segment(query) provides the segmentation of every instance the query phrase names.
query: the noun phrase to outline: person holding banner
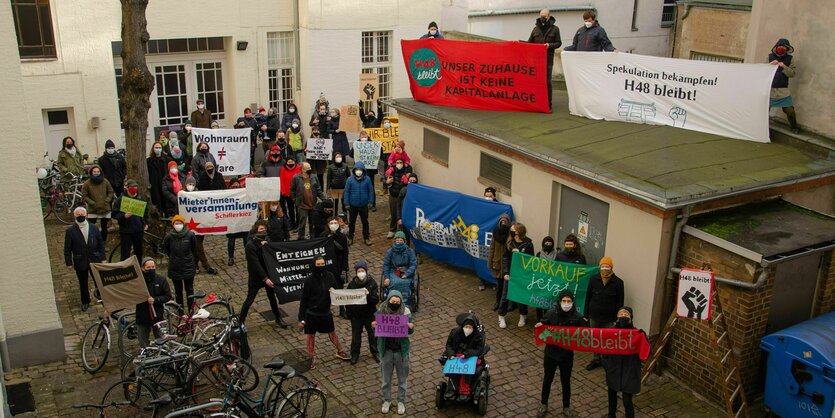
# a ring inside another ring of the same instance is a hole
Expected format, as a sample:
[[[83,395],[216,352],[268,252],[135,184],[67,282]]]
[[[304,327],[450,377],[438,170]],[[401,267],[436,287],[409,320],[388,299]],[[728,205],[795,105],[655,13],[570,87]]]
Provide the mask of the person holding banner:
[[[137,331],[137,337],[140,348],[146,348],[149,344],[149,335],[153,329],[154,338],[159,338],[162,336],[159,328],[152,326],[157,323],[165,320],[164,311],[164,304],[171,300],[171,293],[170,288],[165,277],[156,273],[156,267],[154,259],[150,257],[145,257],[142,262],[141,268],[149,296],[147,301],[136,305],[135,310],[135,319]]]
[[[527,42],[546,45],[546,63],[547,67],[546,78],[546,82],[548,93],[548,98],[549,110],[552,110],[552,76],[555,50],[562,45],[559,28],[555,24],[555,18],[550,15],[550,9],[541,9],[540,16],[537,20],[534,28],[531,33]]]
[[[793,133],[799,133],[800,129],[797,123],[795,110],[793,105],[793,101],[788,87],[790,78],[794,77],[796,66],[792,61],[794,49],[787,39],[781,38],[776,43],[768,56],[769,63],[778,67],[773,78],[770,96],[770,107],[780,107],[786,115]]]
[[[168,256],[168,276],[174,284],[176,297],[176,301],[181,307],[186,306],[190,313],[193,299],[189,297],[185,306],[183,292],[188,296],[194,294],[194,278],[197,272],[197,240],[194,233],[188,229],[185,223],[185,218],[180,215],[175,215],[172,219],[173,230],[164,237],[162,245],[162,252]]]
[[[599,263],[600,272],[589,279],[584,307],[584,316],[590,323],[592,328],[603,328],[617,319],[619,310],[624,304],[624,281],[613,273],[613,262],[610,257],[604,256]],[[586,366],[586,370],[593,370],[601,365],[601,356],[595,353],[592,361]]]
[[[581,244],[575,234],[570,234],[565,237],[563,250],[559,252],[555,261],[577,264],[587,264],[586,258],[582,252]]]
[[[363,239],[366,245],[371,245],[370,236],[370,231],[368,219],[368,211],[369,205],[372,205],[375,199],[374,187],[370,176],[366,175],[365,165],[361,162],[357,162],[353,169],[353,175],[346,181],[343,198],[343,206],[345,210],[349,212],[349,225],[348,244],[352,246],[356,227],[357,216],[359,216],[362,223],[362,233]]]
[[[298,226],[298,221],[295,203],[291,193],[292,179],[301,172],[301,168],[299,162],[294,155],[289,155],[280,171],[280,179],[281,197],[280,202],[283,212],[288,216],[291,229],[294,232]]]
[[[369,349],[376,363],[380,363],[379,352],[374,332],[372,328],[372,324],[377,303],[379,302],[378,287],[376,280],[368,274],[368,265],[364,260],[360,260],[355,263],[355,275],[346,287],[349,289],[365,289],[366,301],[366,305],[349,305],[345,307],[347,316],[351,323],[352,337],[351,341],[350,354],[351,358],[350,362],[353,366],[358,362],[362,341],[362,333],[364,328],[366,332],[368,341]]]
[[[617,396],[618,392],[622,393],[623,402],[626,418],[634,418],[635,414],[632,397],[641,391],[642,364],[639,353],[620,355],[610,354],[602,356],[604,369],[606,373],[606,383],[608,390],[608,418],[615,418],[618,400]],[[609,326],[621,329],[635,329],[632,321],[633,317],[633,311],[630,307],[624,306],[618,310],[616,322]]]
[[[147,205],[147,199],[139,195],[139,183],[135,180],[131,179],[126,181],[126,193],[119,197],[113,205],[113,213],[112,217],[116,219],[119,226],[120,240],[121,244],[121,261],[125,260],[131,256],[131,248],[139,260],[143,255],[143,243],[144,231],[148,229],[147,224],[149,212]],[[131,199],[133,205],[125,205],[125,208],[130,207],[140,207],[144,202],[143,213],[133,213],[128,210],[127,212],[123,211],[123,202],[127,199]]]
[[[508,240],[511,221],[509,215],[505,213],[500,216],[495,228],[492,230],[492,238],[489,249],[488,258],[488,267],[490,268],[492,276],[496,281],[496,299],[492,309],[496,312],[499,308],[503,298],[505,289],[504,270],[503,266],[505,246]],[[482,291],[487,287],[487,281],[481,279],[479,285],[479,290]]]
[[[291,195],[297,209],[298,215],[298,240],[306,239],[305,233],[308,226],[312,237],[313,235],[313,221],[312,212],[316,204],[316,199],[327,200],[318,181],[317,177],[312,176],[313,171],[309,162],[302,163],[301,172],[293,177],[291,184]]]
[[[81,305],[82,312],[89,308],[90,301],[89,288],[89,279],[91,272],[90,263],[97,263],[102,261],[104,256],[104,241],[97,227],[87,221],[87,210],[83,207],[77,207],[74,211],[75,223],[66,229],[64,241],[64,256],[66,266],[75,270],[79,285]]]
[[[495,202],[499,202],[496,198],[496,189],[488,186],[484,191],[483,196],[486,200]]]
[[[479,357],[483,355],[485,346],[484,336],[482,332],[476,332],[477,324],[477,319],[471,311],[470,313],[462,314],[455,319],[460,320],[456,327],[451,330],[448,336],[445,347],[444,358],[460,358]],[[470,375],[450,375],[457,377],[448,380],[451,384],[447,386],[447,398],[451,398],[454,393],[458,392],[459,396],[458,402],[465,402],[471,393],[470,389],[475,378],[480,374],[480,370]],[[456,387],[456,382],[460,382],[459,387]],[[480,363],[477,367],[483,367]]]
[[[573,367],[574,351],[557,346],[548,344],[544,352],[544,371],[540,405],[536,418],[544,418],[547,413],[551,388],[557,369],[559,369],[562,392],[563,414],[568,417],[577,416],[570,408],[571,386],[571,376]],[[574,305],[574,296],[572,291],[565,289],[558,296],[559,304],[550,309],[536,326],[547,325],[581,327],[588,327],[587,323]]]
[[[598,52],[604,51],[608,52],[617,51],[608,37],[605,31],[596,19],[596,12],[592,10],[588,10],[583,13],[584,26],[577,30],[573,39],[573,44],[564,48],[565,51],[575,51]]]
[[[326,333],[337,351],[336,357],[341,360],[350,360],[350,358],[344,351],[337,336],[331,310],[331,302],[330,293],[336,286],[336,280],[333,274],[326,269],[326,263],[323,256],[315,256],[313,263],[313,273],[305,279],[299,307],[299,328],[304,330],[307,341],[308,365],[311,370],[315,368],[315,333]]]
[[[339,205],[343,198],[343,193],[345,188],[349,170],[347,163],[343,162],[343,153],[334,150],[333,159],[327,170],[328,192],[330,196],[334,201],[334,209],[335,213],[339,213]]]
[[[268,237],[267,233],[268,223],[266,220],[258,220],[254,224],[250,232],[251,238],[247,243],[245,249],[248,277],[248,289],[247,296],[241,308],[239,318],[241,323],[245,323],[248,312],[254,300],[261,288],[264,288],[272,311],[275,317],[275,321],[279,326],[287,328],[286,325],[281,318],[274,292],[274,284],[266,272],[266,268],[263,257],[263,247],[268,241]]]
[[[405,406],[408,377],[410,365],[410,336],[414,331],[414,322],[409,308],[404,306],[402,294],[396,290],[391,290],[388,294],[387,299],[378,306],[377,315],[406,315],[408,322],[408,330],[405,337],[377,337],[377,348],[382,357],[381,362],[382,388],[383,398],[382,413],[388,413],[392,404],[391,389],[393,371],[397,372],[398,381],[397,402],[397,412],[401,415],[405,415]],[[378,325],[376,319],[372,324],[372,328],[376,329]]]
[[[510,227],[509,232],[509,238],[505,248],[502,265],[504,272],[503,278],[505,282],[511,280],[509,276],[512,256],[514,252],[522,252],[530,255],[534,255],[534,247],[531,239],[527,237],[525,225],[515,221]],[[499,327],[503,329],[507,327],[505,317],[507,310],[508,298],[507,300],[508,283],[504,283],[504,294],[499,309]],[[524,327],[526,324],[526,318],[528,311],[528,305],[518,304],[519,316],[518,327]]]

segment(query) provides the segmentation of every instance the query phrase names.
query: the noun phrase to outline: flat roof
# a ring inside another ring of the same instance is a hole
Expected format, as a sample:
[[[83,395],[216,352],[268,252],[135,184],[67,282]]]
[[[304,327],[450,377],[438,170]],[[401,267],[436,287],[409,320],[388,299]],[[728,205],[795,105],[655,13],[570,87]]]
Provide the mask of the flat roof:
[[[553,114],[472,110],[432,105],[405,98],[395,99],[389,102],[402,115],[419,117],[497,145],[615,190],[630,197],[663,209],[671,209],[751,191],[782,186],[835,174],[835,153],[810,144],[795,146],[777,143],[765,144],[665,126],[595,120],[569,115],[567,105],[568,97],[565,91],[554,90],[555,107]]]

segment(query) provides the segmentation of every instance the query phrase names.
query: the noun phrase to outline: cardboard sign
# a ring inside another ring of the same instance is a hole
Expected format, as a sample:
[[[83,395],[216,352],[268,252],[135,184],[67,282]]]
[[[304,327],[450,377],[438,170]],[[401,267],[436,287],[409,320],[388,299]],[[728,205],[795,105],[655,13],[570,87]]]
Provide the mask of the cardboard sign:
[[[376,128],[366,129],[371,140],[381,142],[383,153],[388,154],[392,152],[396,145],[399,139],[399,126],[394,126],[391,128]]]
[[[408,315],[378,314],[375,315],[376,324],[375,337],[404,338],[408,337],[409,328],[408,327]]]
[[[121,204],[120,211],[124,213],[130,213],[141,217],[144,216],[147,206],[147,202],[141,200],[135,199],[125,196],[121,197]]]
[[[714,276],[713,272],[685,268],[680,271],[676,312],[678,317],[702,320],[709,320],[711,311],[713,289],[714,283]]]
[[[280,177],[268,177],[258,178],[254,177],[246,179],[246,187],[245,187],[247,199],[250,201],[259,202],[276,201],[280,200]]]
[[[574,303],[579,312],[584,312],[584,307],[588,285],[590,278],[599,273],[599,267],[562,262],[536,257],[520,252],[513,252],[510,269],[510,279],[507,283],[507,299],[527,305],[545,309],[549,309],[559,302],[557,299],[559,294],[564,290],[571,290],[575,298]]]
[[[647,360],[651,350],[645,332],[635,329],[601,328],[550,326],[540,326],[535,329],[536,346],[544,344],[555,345],[574,351],[592,352],[601,354],[624,355],[638,354],[641,360]]]
[[[360,112],[360,109],[358,105],[345,105],[340,108],[340,117],[339,130],[346,132],[359,132],[362,127],[361,121],[359,116]]]
[[[444,366],[443,373],[445,374],[474,375],[476,371],[477,361],[477,357],[454,357],[447,360]]]
[[[364,101],[375,101],[379,99],[379,90],[378,75],[374,73],[361,73],[359,77],[359,97]]]
[[[323,160],[328,161],[331,159],[333,151],[333,140],[328,138],[312,138],[308,140],[307,146],[306,159],[311,160]]]
[[[112,312],[122,309],[133,309],[136,305],[147,301],[149,294],[139,265],[135,255],[125,260],[117,263],[90,263],[93,276],[100,293],[105,310]]]
[[[366,289],[362,288],[363,289],[335,289],[330,292],[331,301],[332,305],[340,306],[351,305],[363,305],[367,304]]]
[[[375,169],[378,163],[381,151],[382,143],[377,141],[357,141],[353,143],[354,149],[354,156],[355,162],[361,162],[365,165],[366,169]]]

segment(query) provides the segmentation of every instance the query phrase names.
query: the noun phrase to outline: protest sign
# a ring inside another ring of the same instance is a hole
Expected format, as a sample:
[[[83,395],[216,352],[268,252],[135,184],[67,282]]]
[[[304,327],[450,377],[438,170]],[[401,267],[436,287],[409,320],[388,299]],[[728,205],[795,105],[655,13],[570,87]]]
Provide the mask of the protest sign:
[[[332,305],[340,306],[351,305],[364,305],[367,303],[366,288],[360,289],[335,289],[330,292],[331,301]]]
[[[399,126],[394,126],[391,128],[372,128],[366,129],[371,140],[380,142],[383,153],[391,153],[399,140]]]
[[[327,161],[331,159],[333,151],[333,140],[328,138],[309,138],[307,144],[306,158],[310,160],[323,160]]]
[[[599,267],[560,262],[532,256],[521,252],[513,252],[510,269],[510,279],[507,283],[508,288],[507,299],[527,305],[545,309],[549,309],[559,302],[558,297],[559,293],[566,289],[571,291],[574,296],[574,304],[579,312],[583,313],[588,284],[591,277],[599,273]]]
[[[679,275],[678,294],[677,301],[676,314],[680,317],[701,320],[710,320],[711,316],[712,298],[714,282],[714,276],[713,272],[694,269],[683,268]]]
[[[355,162],[361,162],[365,165],[366,169],[376,169],[381,152],[381,147],[382,143],[377,141],[357,141],[353,143],[354,149],[354,154]]]
[[[747,64],[675,59],[634,54],[573,52],[568,51],[561,54],[569,97],[569,109],[571,114],[594,119],[665,125],[735,138],[769,143],[768,120],[770,87],[777,66],[766,64]]]
[[[447,40],[440,42],[429,39],[417,40],[400,40],[406,70],[409,75],[411,93],[415,100],[436,105],[485,110],[549,112],[548,94],[546,81],[547,73],[546,45],[517,42],[471,42]]]
[[[192,192],[180,191],[178,195],[179,212],[187,221],[187,228],[199,235],[215,235],[249,231],[257,219],[258,202],[248,198],[246,188],[206,191],[196,191]]]
[[[382,314],[379,313],[375,315],[376,324],[375,333],[375,337],[401,338],[408,337],[408,315]]]
[[[217,172],[224,175],[250,175],[250,168],[251,128],[237,129],[215,129],[193,128],[192,132],[193,150],[198,150],[198,144],[205,141],[209,146],[209,152],[214,156]]]
[[[361,130],[362,126],[359,115],[360,109],[358,105],[345,105],[340,108],[339,129],[340,131],[349,132],[358,132]]]
[[[412,236],[416,251],[429,255],[434,260],[457,266],[475,270],[479,278],[495,283],[492,273],[487,264],[490,246],[493,238],[493,231],[501,214],[507,214],[513,219],[512,206],[503,203],[488,201],[482,198],[418,184],[409,184],[409,190],[403,203],[402,222]]]
[[[536,346],[544,344],[555,345],[574,351],[592,352],[602,354],[626,355],[639,354],[640,360],[646,360],[650,353],[650,346],[645,334],[642,330],[632,329],[603,328],[549,326],[540,326],[535,328]]]
[[[90,263],[93,277],[100,294],[105,311],[114,312],[123,309],[132,309],[139,303],[147,302],[149,295],[141,270],[135,255],[123,261],[116,263]]]
[[[452,357],[445,362],[443,372],[445,374],[474,375],[476,371],[477,361],[478,357]]]
[[[127,196],[122,196],[121,201],[120,211],[124,213],[130,213],[141,217],[144,216],[147,206],[147,202],[140,200],[131,198]]]
[[[247,179],[245,188],[246,192],[246,196],[249,201],[255,202],[278,201],[280,200],[280,177],[252,177]]]
[[[263,247],[263,256],[267,274],[274,284],[275,294],[281,304],[300,300],[305,279],[312,273],[312,263],[315,256],[323,256],[326,261],[326,265],[333,269],[333,261],[335,257],[335,252],[332,238],[327,237],[307,240],[279,242],[269,242]]]
[[[362,101],[375,101],[379,99],[379,94],[378,75],[374,73],[360,73],[359,78],[359,96]]]

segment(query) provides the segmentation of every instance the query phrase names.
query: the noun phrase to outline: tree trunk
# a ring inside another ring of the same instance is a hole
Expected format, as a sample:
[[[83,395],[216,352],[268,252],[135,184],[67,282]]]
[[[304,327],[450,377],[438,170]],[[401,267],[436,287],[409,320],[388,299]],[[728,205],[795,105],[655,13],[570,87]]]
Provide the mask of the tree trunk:
[[[150,108],[149,98],[154,86],[154,79],[147,66],[145,58],[145,50],[149,37],[145,12],[149,0],[121,0],[122,10],[122,50],[121,55],[123,62],[122,91],[121,104],[123,111],[123,125],[125,130],[126,142],[127,178],[136,180],[139,184],[142,191],[147,191],[149,184],[146,160],[146,138],[148,126],[148,112]]]

